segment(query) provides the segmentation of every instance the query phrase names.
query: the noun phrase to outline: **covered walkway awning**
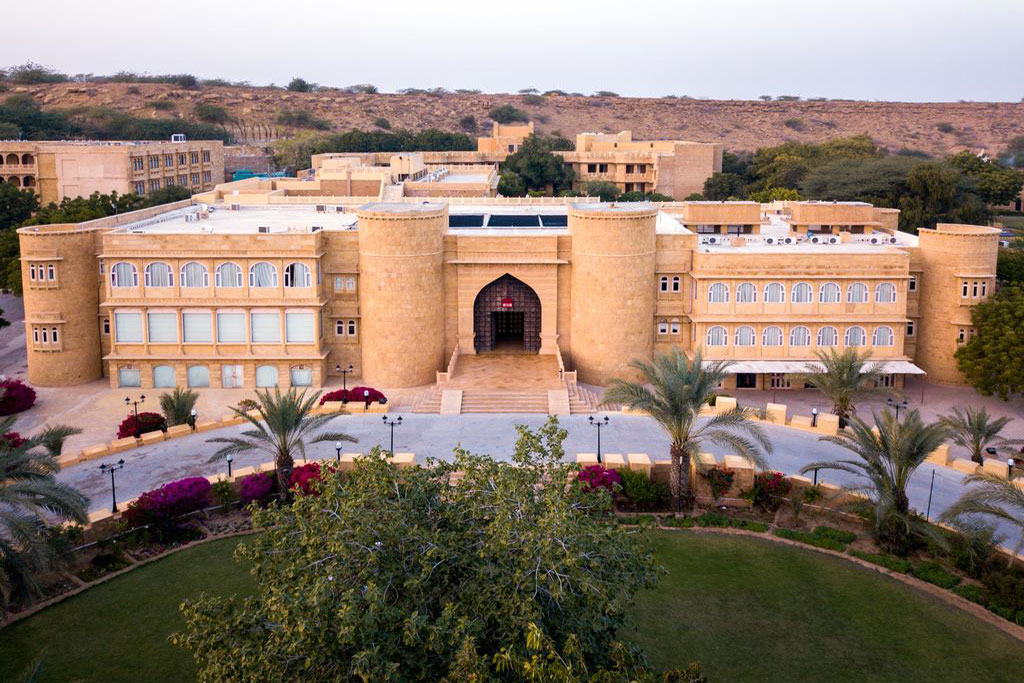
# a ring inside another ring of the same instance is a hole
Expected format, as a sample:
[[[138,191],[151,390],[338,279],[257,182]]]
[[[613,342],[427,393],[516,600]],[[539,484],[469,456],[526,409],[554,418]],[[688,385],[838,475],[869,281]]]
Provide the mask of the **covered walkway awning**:
[[[822,366],[816,361],[802,361],[796,360],[778,361],[756,360],[730,361],[726,369],[726,374],[795,374],[812,372],[809,366],[816,367],[818,372],[822,372]],[[869,362],[865,366],[880,365],[882,373],[889,374],[924,375],[925,371],[909,361],[901,360]],[[704,361],[705,367],[709,367],[718,361]]]

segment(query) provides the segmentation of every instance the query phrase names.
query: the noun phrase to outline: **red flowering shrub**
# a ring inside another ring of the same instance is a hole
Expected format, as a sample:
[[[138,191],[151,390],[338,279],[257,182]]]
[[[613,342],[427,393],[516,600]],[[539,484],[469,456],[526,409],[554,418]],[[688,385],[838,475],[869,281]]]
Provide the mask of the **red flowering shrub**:
[[[320,464],[316,462],[312,462],[301,466],[295,467],[292,472],[289,482],[289,488],[293,490],[298,489],[304,494],[316,493],[316,487],[314,487],[314,482],[318,482],[321,478],[322,473]]]
[[[167,427],[166,420],[163,416],[157,413],[149,412],[143,412],[138,414],[138,420],[140,428],[139,434],[156,431],[166,431]],[[129,437],[134,437],[136,434],[135,415],[129,415],[119,424],[117,435],[118,439]]]
[[[734,481],[735,473],[733,470],[722,467],[710,467],[702,473],[707,480],[711,489],[712,497],[716,500],[729,491]]]
[[[147,524],[170,525],[180,516],[210,506],[212,501],[212,485],[205,477],[190,477],[166,484],[156,489],[144,493],[126,509],[124,516],[129,525],[135,527]]]
[[[594,490],[600,488],[606,489],[611,493],[616,486],[621,486],[622,482],[619,473],[613,469],[607,469],[597,464],[587,466],[580,471],[578,477],[580,481],[584,483],[584,490]]]
[[[275,484],[275,479],[270,474],[263,472],[256,472],[241,479],[239,485],[239,494],[241,502],[243,506],[247,505],[254,501],[260,504],[264,503],[274,492]]]
[[[370,402],[383,404],[387,403],[387,399],[383,393],[371,387],[357,386],[350,390],[348,394],[348,401],[355,402],[365,402],[368,398]]]
[[[753,505],[767,511],[774,511],[779,508],[784,498],[789,494],[792,485],[781,472],[760,472],[755,476],[754,485],[750,490],[743,493],[743,497],[751,501]]]
[[[0,438],[6,443],[3,445],[10,449],[14,449],[17,448],[26,442],[26,439],[22,437],[17,431],[12,431],[0,436]]]
[[[320,400],[320,405],[322,405],[326,402],[340,402],[347,403],[349,400],[350,391],[345,389],[340,389],[323,394]]]
[[[16,379],[6,379],[0,382],[0,416],[5,416],[23,412],[34,405],[36,398],[36,392],[31,387]]]

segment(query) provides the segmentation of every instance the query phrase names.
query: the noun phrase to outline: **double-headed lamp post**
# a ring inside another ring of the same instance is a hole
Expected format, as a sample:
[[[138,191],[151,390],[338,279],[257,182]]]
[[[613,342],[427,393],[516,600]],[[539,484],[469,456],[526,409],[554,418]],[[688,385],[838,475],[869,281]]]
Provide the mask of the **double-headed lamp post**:
[[[390,428],[390,452],[393,457],[394,453],[394,430],[395,426],[401,426],[403,419],[400,415],[397,419],[389,421],[387,416],[385,414],[382,418],[384,424]]]
[[[141,395],[137,401],[133,401],[130,397],[125,397],[125,405],[133,407],[135,422],[135,431],[134,435],[136,439],[141,438],[141,428],[138,421],[138,405],[144,402],[145,398],[145,395]]]
[[[610,420],[608,416],[606,416],[602,419],[595,420],[593,416],[588,417],[588,423],[597,428],[597,461],[600,465],[602,461],[601,442],[601,429],[608,426]]]
[[[340,364],[336,364],[336,372],[342,375],[343,379],[343,390],[347,390],[347,375],[354,372],[354,368],[352,364],[349,364],[347,368],[343,369]]]
[[[908,401],[904,399],[898,402],[893,400],[890,396],[887,400],[887,404],[889,408],[895,408],[895,414],[896,420],[899,420],[899,415],[901,407],[906,411],[908,407]]]
[[[99,469],[105,474],[109,472],[111,481],[111,487],[112,503],[111,512],[118,512],[116,497],[115,478],[115,472],[124,467],[125,463],[122,457],[117,463],[107,465],[109,464],[101,464]]]

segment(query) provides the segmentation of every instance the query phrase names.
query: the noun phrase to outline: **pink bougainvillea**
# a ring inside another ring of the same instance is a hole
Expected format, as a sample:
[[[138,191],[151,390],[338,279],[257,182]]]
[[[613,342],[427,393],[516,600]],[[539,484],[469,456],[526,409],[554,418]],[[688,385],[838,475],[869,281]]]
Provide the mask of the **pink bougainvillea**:
[[[320,464],[316,462],[312,462],[301,466],[295,467],[292,472],[289,482],[289,488],[293,490],[298,489],[304,494],[316,493],[315,482],[319,482],[322,474]]]
[[[256,472],[241,479],[239,485],[239,496],[243,505],[247,505],[252,502],[263,503],[273,494],[275,486],[275,480],[270,474],[263,472]]]
[[[13,449],[17,448],[25,443],[26,439],[22,437],[17,431],[12,431],[0,436],[0,438],[6,443],[2,444],[8,448]]]
[[[615,486],[621,486],[621,478],[618,472],[613,469],[607,469],[599,465],[589,465],[581,470],[578,476],[579,480],[584,483],[584,489],[591,490],[602,488],[612,492]]]
[[[5,379],[0,382],[0,416],[5,416],[23,412],[34,405],[36,398],[36,393],[33,388],[16,379]]]
[[[151,523],[168,524],[180,516],[210,506],[212,499],[212,485],[205,477],[190,477],[166,484],[156,489],[143,493],[125,510],[125,518],[131,526],[140,526]]]
[[[161,414],[150,412],[143,412],[138,414],[139,434],[156,431],[163,431],[167,429],[166,419]],[[129,415],[119,424],[117,435],[117,439],[136,436],[135,415]]]

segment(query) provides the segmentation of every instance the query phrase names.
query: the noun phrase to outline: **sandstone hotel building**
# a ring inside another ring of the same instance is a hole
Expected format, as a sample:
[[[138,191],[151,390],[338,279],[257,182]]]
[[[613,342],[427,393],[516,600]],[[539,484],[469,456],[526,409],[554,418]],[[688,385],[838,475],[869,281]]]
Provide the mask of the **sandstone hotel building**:
[[[607,204],[584,198],[404,198],[391,202],[347,204],[342,196],[329,204],[312,195],[284,196],[245,183],[227,185],[184,202],[84,223],[21,228],[20,235],[30,383],[45,386],[75,385],[106,377],[112,387],[279,387],[341,384],[337,371],[352,365],[358,381],[385,389],[444,384],[466,359],[502,350],[545,357],[571,395],[576,381],[597,386],[628,373],[627,362],[673,348],[733,362],[725,388],[786,389],[818,349],[863,348],[885,364],[886,382],[900,387],[906,376],[925,373],[932,382],[961,383],[953,352],[972,335],[970,309],[994,292],[998,229],[945,224],[913,234],[896,231],[897,211],[859,203],[694,202]]]

